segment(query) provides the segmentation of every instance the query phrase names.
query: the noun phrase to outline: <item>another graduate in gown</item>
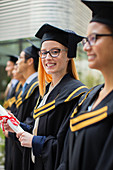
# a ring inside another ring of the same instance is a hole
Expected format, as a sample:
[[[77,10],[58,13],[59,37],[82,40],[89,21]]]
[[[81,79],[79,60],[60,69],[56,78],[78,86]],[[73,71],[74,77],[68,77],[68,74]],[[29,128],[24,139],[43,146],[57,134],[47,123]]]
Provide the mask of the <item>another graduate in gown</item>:
[[[37,74],[39,57],[38,53],[39,49],[37,46],[36,46],[31,42],[29,43],[33,44],[23,50],[20,54],[19,58],[17,62],[18,69],[20,73],[24,76],[25,80],[26,80],[23,86],[21,93],[20,92],[16,99],[16,105],[17,109],[16,116],[18,120],[27,124],[28,125],[32,125],[33,127],[34,122],[33,113],[32,113],[35,106],[38,98],[39,96],[39,91],[38,72]],[[29,155],[31,155],[31,150],[28,148],[22,147],[19,142],[17,138],[15,141],[15,134],[11,133],[13,134],[10,133],[10,137],[12,137],[14,141],[12,150],[13,156],[11,164],[12,164],[11,170],[28,170],[28,167],[32,166],[32,163]]]
[[[16,101],[18,97],[18,96],[21,92],[23,86],[26,80],[25,79],[22,73],[20,73],[18,67],[16,63],[12,72],[13,73],[13,77],[19,81],[16,87],[15,93],[16,92],[14,97],[11,98],[9,102],[11,107],[11,111],[12,113],[16,113],[17,108],[16,107]]]
[[[44,24],[39,30],[36,34],[36,37],[41,39],[41,45],[39,63],[39,68],[38,72],[39,78],[39,87],[41,96],[43,97],[41,103],[36,105],[34,111],[34,115],[35,123],[33,131],[33,136],[27,132],[22,133],[17,135],[22,146],[32,148],[32,154],[33,154],[32,158],[34,162],[34,169],[43,170],[55,170],[59,162],[63,146],[65,135],[69,127],[69,119],[71,111],[76,103],[77,104],[80,97],[87,89],[85,85],[78,80],[78,76],[76,71],[74,58],[76,55],[77,43],[81,41],[82,37],[76,34],[72,31],[66,31],[48,24]],[[46,88],[45,86],[45,82],[50,82]],[[25,129],[26,127],[20,123],[21,126]]]
[[[73,113],[71,117],[70,124],[71,129],[72,133],[71,132],[69,148],[70,154],[69,152],[70,165],[68,169],[73,170],[113,170],[113,2],[103,1],[82,1],[93,11],[93,17],[88,26],[87,33],[87,37],[83,41],[83,49],[87,52],[88,58],[89,67],[92,69],[96,69],[100,71],[104,77],[105,83],[97,86],[89,90],[84,96],[78,106]]]
[[[18,60],[18,56],[16,55],[6,55],[9,59],[7,62],[7,64],[5,70],[7,71],[7,75],[11,78],[11,81],[9,82],[5,91],[5,96],[6,98],[3,105],[4,108],[7,109],[11,110],[10,101],[11,98],[15,96],[16,91],[16,87],[17,87],[19,81],[16,79],[14,77],[12,73],[13,70],[17,60]]]
[[[14,117],[15,116],[16,116],[15,112],[16,113],[17,110],[16,105],[15,103],[17,99],[21,92],[23,84],[25,83],[25,80],[23,76],[18,70],[18,66],[15,64],[14,68],[12,72],[13,76],[13,78],[18,80],[19,81],[16,87],[15,91],[15,95],[11,98],[9,100],[10,111],[15,114]],[[11,170],[12,170],[12,166],[13,152],[14,140],[12,139],[12,135],[11,137],[9,136],[13,133],[8,132],[8,152],[9,154],[7,155],[8,159],[7,167],[9,167],[6,169]],[[6,129],[5,132],[6,133],[7,133]]]
[[[18,80],[14,78],[12,72],[16,63],[17,59],[18,61],[18,56],[16,55],[7,55],[5,56],[9,58],[9,61],[8,59],[6,67],[5,69],[7,73],[7,76],[11,78],[11,79],[7,86],[4,94],[5,98],[5,100],[3,104],[3,106],[4,108],[9,110],[14,109],[14,107],[10,105],[10,100],[14,97],[16,93],[16,89],[18,84]],[[10,145],[9,147],[10,139],[8,137],[8,133],[9,132],[5,131],[3,132],[6,138],[5,139],[5,170],[10,170],[9,166],[10,164],[10,157],[9,159],[10,155],[9,157],[10,153]]]

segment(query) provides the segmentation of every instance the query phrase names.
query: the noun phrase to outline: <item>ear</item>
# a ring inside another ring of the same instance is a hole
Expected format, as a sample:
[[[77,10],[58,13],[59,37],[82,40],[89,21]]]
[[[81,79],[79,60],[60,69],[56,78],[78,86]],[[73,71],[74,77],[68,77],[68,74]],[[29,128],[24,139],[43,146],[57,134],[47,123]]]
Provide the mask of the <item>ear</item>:
[[[33,58],[29,58],[27,61],[28,65],[32,65],[34,61],[34,59]]]
[[[67,61],[68,63],[70,59],[71,61],[71,59],[67,57]]]

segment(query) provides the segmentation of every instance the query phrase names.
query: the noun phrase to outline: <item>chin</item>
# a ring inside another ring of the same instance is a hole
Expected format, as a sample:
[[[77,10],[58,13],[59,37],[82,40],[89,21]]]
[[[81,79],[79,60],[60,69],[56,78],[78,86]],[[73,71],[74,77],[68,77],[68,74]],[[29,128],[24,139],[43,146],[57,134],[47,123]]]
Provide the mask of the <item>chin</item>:
[[[96,69],[95,65],[90,63],[89,62],[88,67],[91,69]]]
[[[100,70],[100,69],[101,68],[96,66],[98,65],[90,64],[87,66],[91,69]]]
[[[54,72],[55,71],[49,70],[45,70],[47,74],[53,74]]]
[[[47,74],[52,74],[52,72],[50,71],[46,71]]]
[[[91,69],[93,69],[95,68],[89,65],[88,67]]]

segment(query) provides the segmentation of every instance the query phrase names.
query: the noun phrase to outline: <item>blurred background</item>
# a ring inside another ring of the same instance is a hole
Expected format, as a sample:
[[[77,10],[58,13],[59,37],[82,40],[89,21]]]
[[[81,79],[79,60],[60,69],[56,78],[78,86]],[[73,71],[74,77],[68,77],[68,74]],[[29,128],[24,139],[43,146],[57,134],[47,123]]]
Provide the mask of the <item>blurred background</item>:
[[[88,23],[91,18],[91,13],[87,7],[83,4],[82,4],[80,0],[15,0],[17,1],[11,0],[0,0],[0,103],[2,106],[4,99],[4,92],[7,85],[10,80],[6,73],[5,68],[7,60],[6,54],[14,54],[19,55],[22,50],[23,49],[30,45],[25,39],[30,39],[38,46],[40,46],[40,40],[35,38],[35,34],[41,25],[45,23],[49,23],[64,29],[70,29],[83,36],[85,36]],[[83,52],[82,45],[81,43],[78,43],[77,57],[75,61],[79,75],[81,81],[86,84],[89,88],[93,86],[103,82],[103,78],[99,71],[91,70],[88,67],[87,57],[85,52]],[[4,165],[4,137],[0,128],[0,165]]]

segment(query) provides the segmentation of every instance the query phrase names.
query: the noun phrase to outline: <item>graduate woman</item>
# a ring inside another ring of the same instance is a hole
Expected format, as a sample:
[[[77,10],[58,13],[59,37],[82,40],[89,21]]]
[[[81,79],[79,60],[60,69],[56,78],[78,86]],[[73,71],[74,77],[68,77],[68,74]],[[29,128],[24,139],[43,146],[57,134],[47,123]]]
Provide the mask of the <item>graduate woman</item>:
[[[74,106],[78,101],[81,95],[87,90],[86,86],[79,81],[75,66],[74,59],[73,59],[76,55],[77,43],[81,41],[82,37],[78,35],[71,31],[66,31],[53,26],[48,24],[44,24],[39,30],[36,34],[36,37],[41,39],[41,46],[40,53],[38,74],[39,80],[39,86],[40,92],[42,99],[41,103],[36,105],[34,112],[35,123],[33,131],[33,136],[27,132],[16,134],[22,146],[32,148],[32,158],[34,162],[34,169],[43,170],[51,170],[55,169],[59,161],[62,150],[64,139],[66,132],[69,127],[69,115]],[[26,126],[21,124],[22,127],[28,131]],[[50,83],[45,87],[46,82]]]
[[[78,106],[76,110],[71,117],[70,123],[72,134],[70,138],[70,150],[71,154],[70,165],[70,170],[113,170],[113,2],[103,1],[99,2],[89,1],[82,1],[93,11],[93,17],[88,26],[87,33],[87,37],[83,41],[83,49],[87,52],[89,65],[90,69],[95,69],[100,70],[104,78],[105,83],[97,86],[89,90],[84,96]]]

